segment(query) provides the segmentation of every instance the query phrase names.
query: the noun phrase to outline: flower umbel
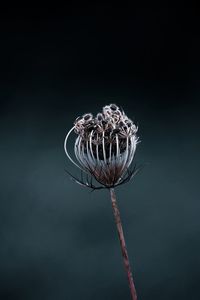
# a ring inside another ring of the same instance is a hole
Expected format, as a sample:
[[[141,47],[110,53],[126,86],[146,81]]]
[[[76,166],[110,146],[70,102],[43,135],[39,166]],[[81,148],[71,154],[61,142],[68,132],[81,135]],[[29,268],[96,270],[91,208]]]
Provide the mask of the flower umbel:
[[[118,234],[125,268],[127,275],[132,300],[137,300],[137,296],[128,255],[118,206],[114,188],[130,180],[138,170],[130,169],[134,156],[138,139],[136,135],[137,129],[136,125],[127,117],[123,110],[114,104],[103,106],[103,110],[94,117],[90,112],[76,119],[73,126],[68,133],[65,139],[64,146],[66,154],[73,164],[81,170],[81,181],[70,174],[75,181],[81,185],[95,189],[107,188],[110,192],[112,206]],[[70,135],[74,131],[77,135],[74,146],[74,152],[77,161],[73,160],[67,149],[67,142]],[[94,186],[92,182],[93,177],[101,186]],[[83,179],[83,174],[86,174],[86,183]]]
[[[86,174],[91,176],[90,184],[87,179],[86,183],[81,180],[74,178],[80,184],[93,188],[111,188],[126,182],[132,178],[136,171],[134,168],[131,172],[130,168],[135,152],[138,139],[136,135],[137,127],[126,115],[123,110],[114,104],[103,106],[103,110],[94,117],[90,112],[76,119],[74,123],[74,127],[67,134],[64,145],[65,151],[69,159]],[[67,141],[72,131],[74,131],[77,135],[74,147],[74,151],[77,161],[76,163],[69,154],[67,148]],[[99,187],[95,187],[92,183],[92,176],[95,180],[102,185]]]

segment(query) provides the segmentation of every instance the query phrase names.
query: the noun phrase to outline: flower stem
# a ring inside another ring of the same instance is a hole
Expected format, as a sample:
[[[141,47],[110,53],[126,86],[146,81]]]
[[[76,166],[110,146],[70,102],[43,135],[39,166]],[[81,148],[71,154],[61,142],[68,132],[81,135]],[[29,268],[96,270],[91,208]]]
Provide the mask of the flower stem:
[[[128,279],[130,289],[132,300],[137,300],[137,296],[132,274],[127,250],[124,236],[123,231],[120,215],[119,209],[117,205],[116,197],[115,192],[113,188],[110,189],[111,201],[113,210],[115,221],[117,228],[120,244],[123,258],[124,264]]]

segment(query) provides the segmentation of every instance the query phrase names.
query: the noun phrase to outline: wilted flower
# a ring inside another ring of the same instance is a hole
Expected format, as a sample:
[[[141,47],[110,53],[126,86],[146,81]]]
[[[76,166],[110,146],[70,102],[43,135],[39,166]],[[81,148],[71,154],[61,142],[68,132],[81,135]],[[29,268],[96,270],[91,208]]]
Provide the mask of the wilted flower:
[[[131,171],[130,166],[132,162],[138,140],[136,133],[138,128],[126,115],[123,110],[114,104],[103,106],[102,112],[97,114],[95,117],[90,113],[85,114],[81,117],[77,118],[74,123],[74,127],[67,134],[64,145],[65,151],[70,160],[85,173],[91,175],[91,181],[84,183],[82,180],[74,179],[79,183],[92,188],[95,188],[92,183],[92,176],[103,186],[97,188],[111,188],[126,182],[135,174],[135,168]],[[74,131],[77,135],[74,147],[74,151],[77,161],[76,163],[69,154],[67,148],[67,141],[72,131]]]
[[[135,125],[118,106],[114,104],[103,106],[103,110],[94,117],[91,113],[84,114],[83,116],[76,119],[73,126],[68,133],[65,139],[64,146],[65,151],[68,157],[74,165],[81,169],[81,181],[70,174],[75,181],[80,184],[93,189],[107,188],[110,192],[112,206],[120,243],[123,258],[129,284],[132,300],[137,300],[137,296],[132,274],[122,226],[114,188],[115,187],[129,181],[137,171],[136,169],[131,170],[130,167],[133,160],[138,140],[136,135],[137,129]],[[77,161],[73,160],[67,149],[67,142],[70,135],[74,131],[77,135],[74,146],[74,152]],[[97,182],[101,184],[101,186],[94,186],[92,182],[92,178],[95,178]],[[86,183],[83,179],[83,174],[86,174]]]

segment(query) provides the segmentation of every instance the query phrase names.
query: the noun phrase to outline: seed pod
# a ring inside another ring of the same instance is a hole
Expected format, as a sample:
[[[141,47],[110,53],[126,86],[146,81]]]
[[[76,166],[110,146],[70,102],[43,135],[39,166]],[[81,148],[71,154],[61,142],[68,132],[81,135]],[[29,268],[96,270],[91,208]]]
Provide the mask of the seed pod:
[[[117,185],[123,182],[123,176],[127,171],[133,159],[138,139],[134,130],[127,130],[127,127],[136,128],[136,127],[126,115],[119,110],[118,106],[114,104],[111,104],[103,107],[103,114],[99,112],[95,118],[89,113],[84,115],[80,121],[78,120],[74,127],[68,133],[65,140],[65,150],[67,155],[73,163],[85,172],[89,174],[105,187],[109,188]],[[74,128],[76,134],[78,135],[76,139],[74,149],[77,162],[72,159],[69,154],[66,147],[67,139]]]

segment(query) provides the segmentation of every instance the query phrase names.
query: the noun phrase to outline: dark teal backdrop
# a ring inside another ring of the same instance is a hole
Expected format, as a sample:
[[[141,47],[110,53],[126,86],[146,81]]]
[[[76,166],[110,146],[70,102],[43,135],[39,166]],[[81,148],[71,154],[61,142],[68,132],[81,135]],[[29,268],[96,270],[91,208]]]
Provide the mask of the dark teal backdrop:
[[[77,185],[68,178],[65,168],[79,176],[63,152],[63,141],[75,118],[86,112],[97,113],[105,104],[114,103],[122,106],[127,114],[138,124],[141,143],[137,147],[135,162],[145,166],[132,182],[116,190],[139,300],[200,300],[199,281],[200,274],[199,163],[199,49],[198,13],[194,7],[147,6],[143,3],[135,8],[105,5],[94,5],[89,7],[64,9],[48,15],[31,12],[12,15],[8,13],[1,18],[0,75],[0,167],[0,299],[41,300],[108,300],[129,299],[129,291],[124,271],[108,191],[91,192]],[[72,151],[73,142],[71,138],[70,145]]]

